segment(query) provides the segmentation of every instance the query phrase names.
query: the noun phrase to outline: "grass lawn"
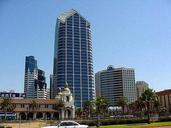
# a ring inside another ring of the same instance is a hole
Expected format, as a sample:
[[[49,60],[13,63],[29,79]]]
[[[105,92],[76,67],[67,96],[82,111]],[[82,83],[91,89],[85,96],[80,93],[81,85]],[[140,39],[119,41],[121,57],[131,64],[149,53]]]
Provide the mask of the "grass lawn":
[[[171,122],[156,122],[158,123],[153,123],[149,124],[145,123],[139,124],[141,123],[137,124],[132,124],[116,125],[112,125],[102,126],[99,128],[147,128],[153,126],[171,126]],[[20,123],[0,123],[0,125],[9,126],[11,126],[13,128],[40,128],[47,125],[45,121],[30,121],[32,122],[27,122],[19,124]],[[95,126],[91,126],[93,127],[89,127],[92,128],[96,128]]]
[[[156,123],[146,124],[147,123],[141,124],[132,124],[118,125],[114,125],[102,126],[99,128],[148,128],[149,125],[150,127],[153,126],[171,126],[171,122],[154,122]]]

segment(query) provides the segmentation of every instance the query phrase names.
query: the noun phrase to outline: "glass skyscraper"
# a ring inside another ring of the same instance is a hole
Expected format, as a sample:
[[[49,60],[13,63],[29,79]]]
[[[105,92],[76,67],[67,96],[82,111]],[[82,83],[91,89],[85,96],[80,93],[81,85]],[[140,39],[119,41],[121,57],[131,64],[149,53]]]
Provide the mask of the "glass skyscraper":
[[[93,99],[95,96],[95,91],[94,80],[93,71],[92,50],[92,45],[91,36],[90,23],[76,11],[72,9],[64,13],[57,18],[55,37],[54,61],[53,78],[53,85],[52,90],[55,89],[53,96],[55,96],[57,88],[60,87],[62,88],[66,82],[67,82],[74,96],[75,102],[76,107],[82,107],[84,102],[88,100]]]
[[[26,95],[25,99],[26,98],[33,98],[46,99],[47,91],[46,93],[47,86],[45,78],[45,72],[42,70],[38,69],[37,62],[37,60],[33,57],[35,56],[26,56],[25,63],[25,73],[24,88],[24,92]]]
[[[46,99],[47,93],[47,86],[46,82],[45,73],[43,70],[39,69],[38,70],[38,76],[36,80],[35,78],[35,86],[34,84],[35,88],[35,98],[44,99]]]
[[[24,88],[24,93],[26,94],[26,98],[35,98],[35,85],[34,87],[35,83],[35,79],[37,79],[38,69],[37,64],[37,60],[33,57],[35,56],[26,56],[25,61],[25,73]]]

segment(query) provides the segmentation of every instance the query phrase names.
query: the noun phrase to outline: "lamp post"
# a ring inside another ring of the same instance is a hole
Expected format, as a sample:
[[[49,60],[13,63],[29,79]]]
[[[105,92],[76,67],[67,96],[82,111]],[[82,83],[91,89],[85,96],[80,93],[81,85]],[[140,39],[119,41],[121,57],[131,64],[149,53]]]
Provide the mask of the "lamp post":
[[[20,128],[21,122],[21,114],[19,114],[19,128]]]
[[[28,120],[29,110],[29,106],[27,106],[27,113],[26,120]]]

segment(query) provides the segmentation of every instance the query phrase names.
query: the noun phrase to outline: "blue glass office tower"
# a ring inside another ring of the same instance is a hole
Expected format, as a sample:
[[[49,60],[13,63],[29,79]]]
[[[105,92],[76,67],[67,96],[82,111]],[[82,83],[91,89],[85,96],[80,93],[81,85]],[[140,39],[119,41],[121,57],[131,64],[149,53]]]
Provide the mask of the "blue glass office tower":
[[[76,11],[72,9],[64,13],[57,18],[55,37],[54,61],[53,78],[53,85],[52,90],[55,89],[53,96],[55,96],[57,88],[60,87],[62,88],[66,82],[67,82],[73,94],[75,99],[75,103],[76,107],[82,107],[84,102],[88,100],[93,99],[95,96],[95,91],[94,80],[93,71],[92,50],[92,45],[91,36],[90,23]]]
[[[45,72],[43,70],[39,69],[38,70],[37,61],[34,57],[35,56],[26,56],[25,63],[25,71],[24,88],[24,92],[26,95],[25,99],[26,98],[31,98],[31,99],[33,98],[46,99],[47,93],[46,91],[47,87],[45,76]]]
[[[26,94],[26,98],[35,98],[35,85],[34,87],[35,83],[35,79],[37,79],[38,69],[37,64],[37,60],[33,57],[35,56],[26,56],[25,63],[25,73],[24,88],[24,93]]]

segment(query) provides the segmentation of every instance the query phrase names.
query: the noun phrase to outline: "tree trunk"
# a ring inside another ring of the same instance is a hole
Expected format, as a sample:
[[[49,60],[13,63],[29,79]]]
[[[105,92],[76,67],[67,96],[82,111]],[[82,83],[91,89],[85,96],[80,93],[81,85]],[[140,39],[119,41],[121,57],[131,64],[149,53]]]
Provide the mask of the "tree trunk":
[[[100,127],[100,110],[98,106],[97,108],[97,122],[96,127],[100,128],[98,127]]]
[[[7,108],[4,108],[4,115],[5,113],[4,119],[6,123],[7,113]]]
[[[148,101],[147,104],[147,108],[148,120],[148,124],[150,124],[150,105]]]
[[[125,107],[126,106],[122,106],[123,115],[124,115]]]
[[[91,116],[90,112],[90,109],[89,107],[88,114],[88,115],[89,120]]]
[[[5,121],[6,123],[7,112],[5,111],[4,115],[5,113]]]

